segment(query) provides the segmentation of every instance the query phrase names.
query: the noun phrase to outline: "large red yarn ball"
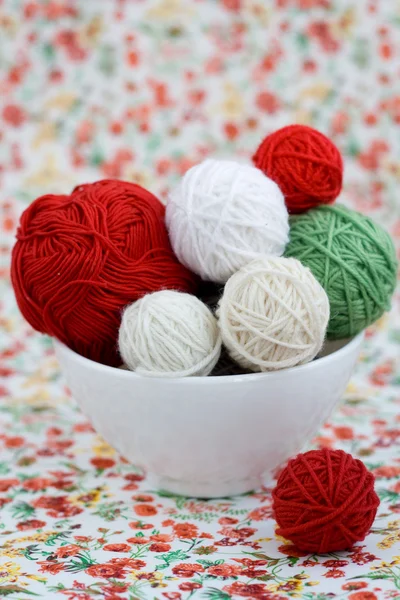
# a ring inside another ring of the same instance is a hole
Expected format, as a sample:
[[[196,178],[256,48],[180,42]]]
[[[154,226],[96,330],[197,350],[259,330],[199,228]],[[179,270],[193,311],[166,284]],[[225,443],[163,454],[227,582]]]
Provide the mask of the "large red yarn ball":
[[[308,126],[296,124],[284,127],[267,136],[261,143],[253,157],[254,164],[279,185],[285,197],[287,208],[290,213],[300,213],[321,204],[330,204],[336,199],[342,189],[343,165],[341,154],[335,145],[324,135],[318,131]]]
[[[374,478],[362,462],[341,450],[313,450],[299,455],[290,461],[280,475],[273,493],[273,508],[278,525],[277,534],[289,540],[302,551],[313,553],[327,553],[349,549],[357,542],[364,540],[372,525],[379,505],[379,499],[374,490]]]
[[[154,195],[136,184],[111,180],[105,180],[79,186],[69,195],[45,195],[34,201],[22,214],[12,257],[11,277],[19,308],[28,322],[37,330],[55,337],[80,354],[93,360],[113,366],[121,364],[116,348],[122,308],[145,294],[163,289],[173,289],[191,293],[197,289],[197,278],[178,261],[172,251],[164,221],[165,208]]]

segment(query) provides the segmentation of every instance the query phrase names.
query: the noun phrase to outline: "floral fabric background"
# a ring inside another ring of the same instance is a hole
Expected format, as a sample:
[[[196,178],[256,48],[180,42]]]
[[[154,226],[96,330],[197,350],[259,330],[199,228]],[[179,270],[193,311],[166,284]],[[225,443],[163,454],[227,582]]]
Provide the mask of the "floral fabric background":
[[[19,214],[36,196],[49,192],[69,192],[76,184],[105,177],[133,179],[165,198],[168,189],[187,168],[207,155],[250,156],[265,133],[291,122],[309,123],[333,138],[345,156],[345,182],[343,201],[379,220],[400,244],[400,3],[396,0],[227,0],[39,1],[1,0],[0,5],[0,553],[0,595],[15,600],[32,597],[73,600],[116,599],[144,600],[235,599],[380,600],[400,597],[400,335],[399,294],[390,313],[368,332],[363,352],[343,402],[314,441],[314,446],[340,447],[363,459],[376,477],[381,504],[371,535],[349,551],[325,556],[307,556],[274,534],[270,488],[236,499],[206,502],[161,495],[149,488],[144,477],[98,437],[69,395],[48,339],[33,332],[18,313],[9,281],[9,259]]]

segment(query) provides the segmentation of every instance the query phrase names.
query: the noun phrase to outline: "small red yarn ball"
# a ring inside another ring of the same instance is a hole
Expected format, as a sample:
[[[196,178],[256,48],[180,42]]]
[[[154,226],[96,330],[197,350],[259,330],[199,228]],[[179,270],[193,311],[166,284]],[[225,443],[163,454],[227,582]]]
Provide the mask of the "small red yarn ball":
[[[253,157],[254,164],[279,185],[285,197],[285,202],[290,213],[300,213],[322,204],[330,204],[336,199],[342,189],[343,171],[343,164],[341,154],[335,145],[324,135],[318,131],[308,126],[295,124],[284,127],[268,135],[261,143]]]
[[[305,552],[322,554],[349,549],[357,542],[364,540],[372,525],[380,502],[374,488],[374,478],[362,462],[341,450],[331,450],[326,448],[321,450],[313,450],[299,455],[290,461],[281,473],[273,493],[273,508],[278,525],[277,534],[292,542],[297,548]]]
[[[165,208],[154,195],[136,184],[111,180],[104,180],[76,187],[70,195],[44,195],[33,202],[22,214],[12,255],[11,277],[17,301],[22,314],[34,329],[55,337],[83,356],[108,365],[117,366],[121,363],[117,349],[118,332],[123,308],[147,293],[169,288],[186,292],[194,292],[197,288],[197,278],[178,261],[172,251],[164,221]]]

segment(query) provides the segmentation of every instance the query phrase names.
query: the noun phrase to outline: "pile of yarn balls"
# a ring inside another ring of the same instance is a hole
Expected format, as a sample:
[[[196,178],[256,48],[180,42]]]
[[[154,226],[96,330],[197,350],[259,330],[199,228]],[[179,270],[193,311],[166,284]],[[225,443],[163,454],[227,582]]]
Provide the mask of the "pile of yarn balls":
[[[78,186],[69,195],[44,195],[32,203],[22,215],[12,256],[11,276],[19,308],[33,328],[54,337],[87,358],[114,367],[123,365],[140,376],[179,377],[271,371],[303,364],[316,358],[326,340],[352,337],[379,318],[389,308],[396,281],[397,262],[391,237],[368,217],[334,203],[342,188],[343,167],[341,155],[335,145],[323,134],[305,125],[289,125],[265,137],[249,163],[211,158],[189,169],[168,196],[166,208],[153,194],[137,184],[109,179]]]

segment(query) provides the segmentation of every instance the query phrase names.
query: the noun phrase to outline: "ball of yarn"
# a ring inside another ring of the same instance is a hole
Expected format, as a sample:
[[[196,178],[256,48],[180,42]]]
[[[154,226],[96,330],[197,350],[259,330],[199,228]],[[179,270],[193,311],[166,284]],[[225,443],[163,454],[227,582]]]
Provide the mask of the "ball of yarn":
[[[139,374],[148,376],[163,377],[205,376],[211,372],[218,360],[221,350],[221,339],[217,322],[211,311],[197,298],[188,294],[165,290],[147,295],[126,308],[123,314],[119,335],[119,346],[121,355],[126,365]]]
[[[164,221],[165,209],[156,197],[138,185],[119,181],[105,180],[76,187],[71,195],[45,195],[33,202],[22,215],[12,256],[11,276],[19,308],[26,319],[36,330],[54,336],[81,355],[112,366],[120,365],[117,349],[118,330],[123,307],[147,293],[165,288],[191,291],[196,289],[196,277],[178,262],[172,251]]]
[[[309,270],[296,260],[279,257],[265,257],[251,262],[236,273],[228,280],[217,311],[223,342],[232,358],[240,365],[253,371],[275,370],[308,362],[314,358],[322,346],[329,317],[329,303],[326,293]]]
[[[267,136],[262,142],[253,157],[254,164],[279,185],[284,195],[289,212],[294,213],[299,213],[321,204],[328,204],[334,202],[342,189],[343,169],[342,159],[338,149],[326,136],[311,127],[296,124],[284,127]]]
[[[255,167],[226,160],[213,160],[209,159],[189,169],[180,183],[171,194],[167,204],[166,219],[172,245],[179,260],[203,279],[223,283],[237,270],[250,261],[264,254],[281,255],[288,240],[288,216],[282,193],[274,182],[266,177]]]
[[[379,499],[374,490],[374,478],[362,462],[341,450],[325,449],[319,450],[311,450],[292,459],[281,473],[273,493],[273,508],[278,525],[277,534],[291,541],[296,547],[306,552],[321,554],[349,549],[357,542],[364,540],[372,525],[379,505]]]
[[[390,300],[395,288],[397,267],[395,248],[389,234],[370,218],[338,204],[333,206],[323,206],[298,216],[291,218],[290,242],[286,249],[285,256],[295,257],[310,269],[326,291],[330,302],[331,315],[327,331],[328,339],[340,339],[355,335],[380,317],[390,306]]]

